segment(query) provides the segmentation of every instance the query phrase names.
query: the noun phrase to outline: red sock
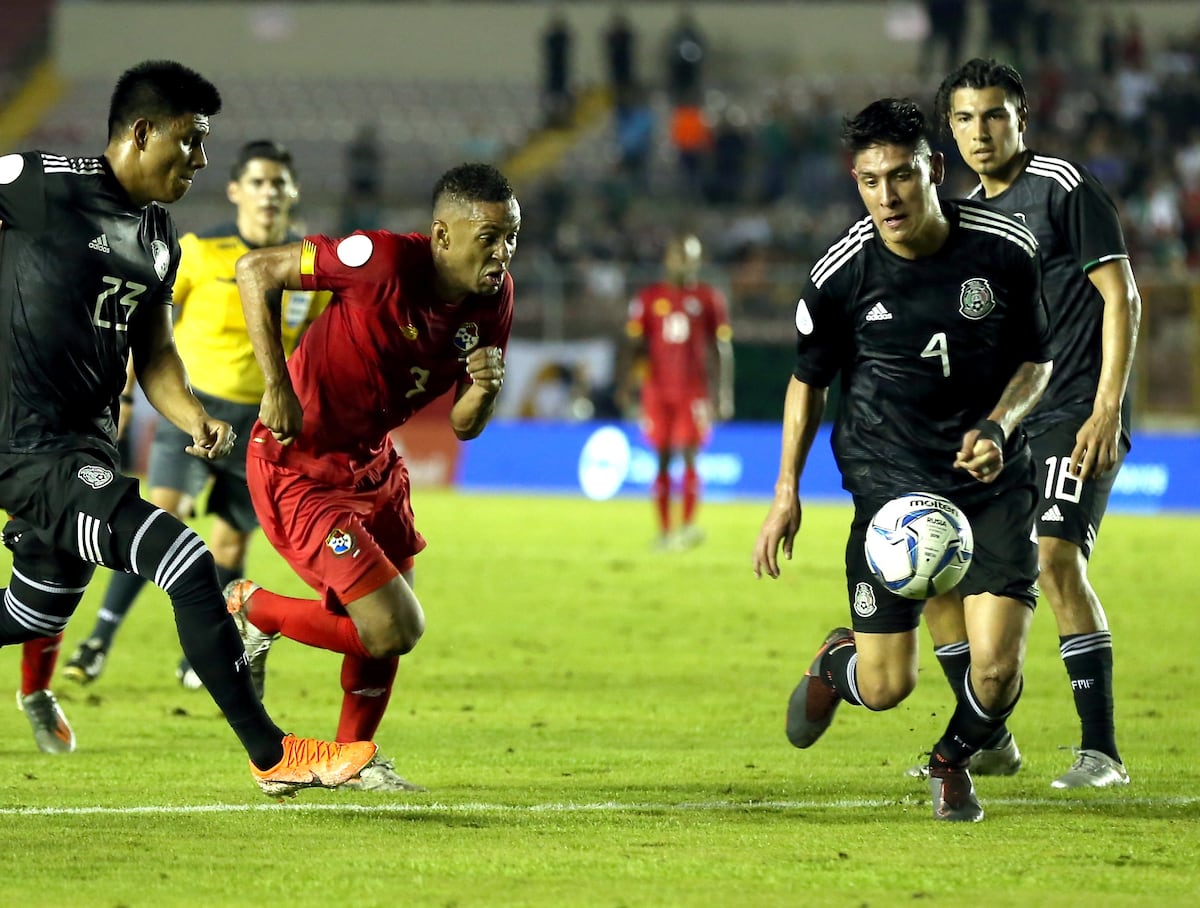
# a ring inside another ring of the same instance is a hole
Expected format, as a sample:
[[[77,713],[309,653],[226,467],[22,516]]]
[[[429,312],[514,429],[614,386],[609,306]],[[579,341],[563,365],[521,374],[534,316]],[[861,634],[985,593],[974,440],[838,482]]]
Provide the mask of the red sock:
[[[56,636],[39,638],[27,641],[23,644],[21,666],[21,695],[26,696],[36,691],[50,688],[52,676],[56,665],[63,633],[59,632]]]
[[[683,474],[682,495],[682,521],[686,526],[692,523],[700,498],[701,485],[698,472],[695,467],[686,467]]]
[[[652,486],[652,495],[655,504],[661,532],[665,535],[671,529],[670,508],[670,478],[668,473],[659,473]]]
[[[367,659],[373,658],[362,643],[352,619],[344,615],[337,615],[327,610],[319,600],[301,599],[284,596],[259,588],[249,599],[249,618],[256,627],[267,633],[279,633],[288,638],[307,645]]]
[[[338,743],[372,741],[388,706],[399,661],[398,657],[387,659],[364,659],[348,654],[343,660],[341,674],[341,683],[344,694],[336,739]]]

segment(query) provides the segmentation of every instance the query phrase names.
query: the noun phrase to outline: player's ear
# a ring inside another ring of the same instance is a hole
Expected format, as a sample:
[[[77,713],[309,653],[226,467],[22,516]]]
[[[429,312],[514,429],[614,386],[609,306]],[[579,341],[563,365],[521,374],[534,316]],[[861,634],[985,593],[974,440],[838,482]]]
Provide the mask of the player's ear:
[[[941,152],[932,152],[930,160],[930,167],[931,183],[934,185],[941,185],[945,177],[945,155]]]
[[[149,136],[153,129],[153,125],[149,120],[142,118],[138,118],[133,124],[131,128],[131,134],[132,140],[136,148],[140,151],[145,151]]]
[[[438,220],[434,220],[431,229],[431,240],[435,247],[442,249],[448,249],[450,244],[449,230],[447,225],[444,221]]]
[[[238,181],[230,180],[227,184],[226,195],[229,202],[235,205],[238,205],[238,191],[239,185]]]

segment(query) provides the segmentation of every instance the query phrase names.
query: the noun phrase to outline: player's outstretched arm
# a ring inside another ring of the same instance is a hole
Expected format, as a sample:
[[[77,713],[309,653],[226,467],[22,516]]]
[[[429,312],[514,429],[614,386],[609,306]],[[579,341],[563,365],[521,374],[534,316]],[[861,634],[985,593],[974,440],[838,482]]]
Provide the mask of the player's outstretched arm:
[[[778,554],[781,543],[785,558],[791,560],[794,540],[801,523],[801,508],[799,496],[799,482],[810,450],[820,424],[827,396],[827,389],[813,387],[793,377],[789,380],[784,409],[781,458],[774,498],[755,544],[753,559],[754,575],[776,578],[780,575]]]
[[[149,402],[173,424],[193,438],[193,444],[185,449],[190,454],[211,460],[228,455],[233,448],[234,436],[230,423],[212,418],[192,392],[183,363],[174,344],[171,323],[171,307],[163,306],[160,313],[149,314],[142,319],[132,338],[134,372]]]
[[[468,356],[466,362],[467,380],[460,384],[455,403],[450,414],[450,422],[457,437],[464,441],[477,437],[484,430],[494,411],[496,399],[502,387],[504,376],[504,363],[503,351],[498,347],[492,346],[474,349]]]
[[[260,410],[260,419],[281,444],[289,444],[301,433],[303,414],[288,374],[284,349],[281,338],[281,298],[284,289],[301,289],[300,267],[302,244],[298,242],[282,246],[253,250],[239,259],[236,268],[236,279],[246,320],[249,337],[265,380],[265,390]]]

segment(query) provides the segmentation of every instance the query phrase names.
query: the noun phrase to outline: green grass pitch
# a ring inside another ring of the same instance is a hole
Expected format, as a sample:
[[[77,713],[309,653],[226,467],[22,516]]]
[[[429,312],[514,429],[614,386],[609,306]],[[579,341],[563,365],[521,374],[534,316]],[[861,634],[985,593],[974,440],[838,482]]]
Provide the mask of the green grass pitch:
[[[786,698],[827,629],[847,619],[841,563],[848,508],[811,504],[792,560],[779,581],[755,580],[749,558],[765,503],[706,504],[701,513],[709,540],[689,553],[651,554],[651,504],[641,499],[606,502],[417,490],[414,506],[430,547],[418,558],[416,587],[428,617],[428,634],[401,666],[393,702],[377,739],[405,776],[429,786],[429,794],[401,795],[315,791],[282,805],[261,797],[250,779],[242,751],[205,694],[183,691],[172,677],[178,654],[168,603],[158,590],[146,590],[117,641],[106,676],[85,689],[61,679],[55,685],[80,742],[72,756],[42,756],[10,697],[0,716],[0,902],[16,906],[612,906],[1151,906],[1196,904],[1200,887],[1200,683],[1197,668],[1200,521],[1193,517],[1109,515],[1091,574],[1109,613],[1115,643],[1118,735],[1133,782],[1127,789],[1064,794],[1047,783],[1068,766],[1079,733],[1049,607],[1040,608],[1028,648],[1025,695],[1010,723],[1028,762],[1015,778],[976,780],[988,818],[968,827],[932,821],[926,785],[902,774],[935,741],[949,713],[949,693],[923,632],[921,684],[901,707],[879,715],[844,706],[826,737],[809,752],[790,748],[782,732]],[[282,640],[270,655],[265,702],[281,726],[306,735],[332,735],[340,702],[339,657]],[[251,549],[250,574],[272,588],[303,595],[306,589],[259,537]],[[63,659],[88,631],[106,581],[101,572],[67,632]],[[18,686],[19,646],[0,651],[0,676]]]

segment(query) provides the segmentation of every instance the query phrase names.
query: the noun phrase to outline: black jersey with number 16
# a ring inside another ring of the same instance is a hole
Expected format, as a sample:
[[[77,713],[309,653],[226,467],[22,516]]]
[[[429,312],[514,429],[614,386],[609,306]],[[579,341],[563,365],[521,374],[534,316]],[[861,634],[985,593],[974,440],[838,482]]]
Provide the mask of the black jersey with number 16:
[[[888,251],[868,217],[858,222],[814,265],[796,311],[797,344],[796,379],[816,387],[827,387],[840,371],[842,394],[832,442],[845,489],[853,494],[882,500],[917,490],[941,493],[962,504],[1001,492],[1010,484],[1028,480],[1031,463],[1024,432],[1014,431],[1005,447],[1006,468],[995,484],[983,485],[952,465],[964,434],[991,411],[1021,363],[1049,361],[1050,337],[1041,291],[1035,239],[1027,229],[1003,213],[976,202],[941,202],[951,230],[942,248],[930,256],[910,260]]]
[[[0,453],[80,448],[115,441],[113,409],[125,381],[130,326],[157,306],[169,304],[179,253],[176,230],[168,213],[160,205],[134,206],[103,158],[69,158],[38,152],[0,156]]]

